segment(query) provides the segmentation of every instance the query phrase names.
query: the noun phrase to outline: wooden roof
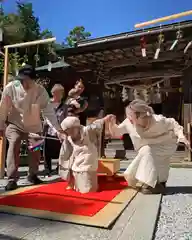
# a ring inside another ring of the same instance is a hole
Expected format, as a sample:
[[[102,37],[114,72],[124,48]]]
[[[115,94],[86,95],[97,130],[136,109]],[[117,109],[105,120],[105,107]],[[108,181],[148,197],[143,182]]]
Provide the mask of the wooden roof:
[[[128,83],[135,86],[139,80],[139,83],[148,81],[151,83],[166,77],[172,79],[180,79],[183,70],[190,62],[192,54],[192,46],[188,49],[187,53],[183,53],[186,46],[192,39],[192,21],[186,21],[180,23],[165,25],[158,27],[141,30],[125,33],[79,42],[77,47],[62,50],[58,53],[64,56],[66,62],[72,66],[76,71],[81,72],[91,71],[95,73],[98,79],[103,81],[107,84],[120,84]],[[158,36],[161,32],[165,35],[165,40],[162,45],[158,60],[153,58],[157,47]],[[183,32],[183,37],[176,46],[173,51],[169,50],[171,46],[176,38],[176,33],[180,28]],[[147,44],[146,47],[147,57],[142,57],[141,50],[140,40],[142,36],[145,36]]]

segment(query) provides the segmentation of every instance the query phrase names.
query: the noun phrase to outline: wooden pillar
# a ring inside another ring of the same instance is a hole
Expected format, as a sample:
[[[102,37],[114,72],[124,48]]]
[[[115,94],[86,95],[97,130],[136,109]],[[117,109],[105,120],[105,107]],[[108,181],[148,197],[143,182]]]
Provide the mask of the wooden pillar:
[[[99,83],[101,84],[101,90],[99,94],[100,102],[99,100],[100,104],[100,112],[99,117],[102,118],[105,116],[104,107],[104,101],[103,92],[104,86],[104,82]],[[104,124],[102,133],[101,138],[100,156],[101,158],[105,158],[105,124]]]
[[[192,161],[192,123],[188,123],[188,137],[190,144],[188,153],[188,157],[189,161]]]
[[[191,66],[185,70],[183,76],[183,96],[184,102],[183,111],[184,129],[184,130],[188,137],[188,139],[192,145],[191,140],[191,133],[192,115],[192,66]],[[192,154],[190,151],[188,154],[188,160],[191,161],[192,161]]]
[[[0,139],[0,179],[3,178],[4,178],[5,168],[5,162],[6,146],[6,141],[5,137],[1,138]],[[8,48],[5,48],[5,52],[4,67],[4,77],[3,86],[4,88],[7,84],[8,80]]]

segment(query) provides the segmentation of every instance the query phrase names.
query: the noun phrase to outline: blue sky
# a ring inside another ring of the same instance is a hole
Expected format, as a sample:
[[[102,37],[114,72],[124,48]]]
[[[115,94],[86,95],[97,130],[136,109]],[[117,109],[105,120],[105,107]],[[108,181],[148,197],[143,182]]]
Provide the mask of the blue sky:
[[[93,37],[98,37],[129,31],[134,29],[134,24],[140,22],[147,21],[156,18],[181,12],[189,10],[192,10],[192,0],[120,0],[98,0],[94,1],[90,0],[31,0],[34,7],[35,15],[39,17],[41,27],[43,29],[47,28],[53,32],[56,37],[58,42],[62,42],[65,38],[70,30],[77,25],[81,25],[85,26],[86,30],[91,32]],[[4,0],[4,8],[6,12],[14,12],[16,8],[15,0]],[[192,19],[192,15],[185,18],[181,18],[180,20]]]

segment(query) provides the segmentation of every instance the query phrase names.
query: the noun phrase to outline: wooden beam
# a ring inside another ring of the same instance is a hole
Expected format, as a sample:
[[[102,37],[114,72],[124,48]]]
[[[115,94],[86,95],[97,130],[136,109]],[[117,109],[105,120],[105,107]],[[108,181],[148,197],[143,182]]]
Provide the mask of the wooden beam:
[[[165,54],[167,55],[162,57],[162,56],[157,59],[152,59],[145,57],[147,58],[142,58],[142,55],[141,58],[137,58],[136,60],[131,59],[133,58],[120,60],[115,60],[104,63],[104,66],[107,67],[113,68],[136,65],[137,64],[143,64],[141,63],[149,64],[159,62],[169,61],[170,60],[175,60],[173,61],[180,59],[183,61],[183,54],[176,53],[170,52]]]
[[[186,69],[185,69],[183,77],[183,88],[184,102],[183,111],[184,127],[184,131],[190,135],[190,129],[189,125],[192,124],[192,78],[191,74],[192,70],[192,66],[191,66]],[[190,152],[188,150],[189,161],[192,161],[192,157]],[[190,139],[190,137],[192,136],[188,136],[189,141]]]
[[[56,41],[56,40],[55,36],[54,38],[50,38],[46,39],[33,41],[29,42],[19,43],[10,45],[6,45],[4,46],[5,50],[7,47],[8,49],[11,48],[17,48],[30,46],[35,45],[45,44],[50,43]]]
[[[192,148],[192,122],[190,122],[189,124],[188,122],[187,129],[188,137],[187,135],[188,139],[188,140],[190,144],[188,154],[188,160],[191,161],[192,161],[192,150],[191,152]],[[192,112],[192,109],[191,110]]]
[[[135,24],[135,28],[142,28],[147,26],[156,24],[162,22],[173,20],[179,18],[187,16],[192,15],[192,10],[188,10],[190,11],[186,11],[181,13],[175,14],[168,16],[160,18],[159,18],[145,22],[137,24]]]
[[[143,80],[148,79],[166,78],[173,78],[180,77],[182,76],[182,72],[173,72],[175,71],[165,73],[165,71],[156,71],[152,72],[145,72],[128,74],[120,76],[115,76],[111,78],[112,79],[104,83],[109,85],[112,84],[123,83],[133,81],[139,81]]]

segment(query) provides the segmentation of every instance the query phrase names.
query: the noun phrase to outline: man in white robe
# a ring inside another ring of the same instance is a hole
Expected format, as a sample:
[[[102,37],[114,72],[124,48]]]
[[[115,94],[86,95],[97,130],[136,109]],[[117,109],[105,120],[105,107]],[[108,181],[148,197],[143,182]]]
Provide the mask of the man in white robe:
[[[116,124],[115,116],[111,116],[109,123],[109,128],[112,135],[117,136],[125,134],[129,134],[135,149],[137,152],[137,156],[128,167],[124,174],[125,178],[130,186],[135,187],[138,182],[143,183],[141,190],[144,194],[157,193],[164,192],[166,183],[169,175],[169,160],[176,150],[178,142],[184,142],[188,147],[189,143],[183,134],[183,127],[178,124],[173,118],[167,118],[161,115],[156,115],[151,107],[141,100],[133,100],[126,109],[126,114],[127,118],[119,125]]]

